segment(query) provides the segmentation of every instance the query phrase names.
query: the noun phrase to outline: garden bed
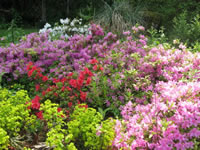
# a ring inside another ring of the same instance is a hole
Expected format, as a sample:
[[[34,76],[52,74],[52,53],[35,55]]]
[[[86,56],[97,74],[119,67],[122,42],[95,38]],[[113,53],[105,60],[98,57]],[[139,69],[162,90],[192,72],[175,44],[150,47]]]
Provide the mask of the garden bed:
[[[99,25],[92,24],[89,28],[89,32],[85,34],[75,34],[72,36],[52,36],[50,31],[40,33],[33,33],[26,36],[17,44],[11,44],[7,47],[0,47],[0,70],[1,78],[0,101],[0,149],[30,149],[39,148],[61,150],[65,149],[72,150],[78,149],[82,150],[93,149],[101,150],[114,149],[151,149],[159,150],[182,149],[198,149],[200,145],[200,86],[199,81],[200,53],[191,53],[183,44],[177,43],[172,45],[166,44],[155,46],[147,44],[148,40],[143,34],[145,29],[141,26],[135,26],[129,31],[123,33],[123,37],[119,39],[118,36],[111,32],[105,33]]]

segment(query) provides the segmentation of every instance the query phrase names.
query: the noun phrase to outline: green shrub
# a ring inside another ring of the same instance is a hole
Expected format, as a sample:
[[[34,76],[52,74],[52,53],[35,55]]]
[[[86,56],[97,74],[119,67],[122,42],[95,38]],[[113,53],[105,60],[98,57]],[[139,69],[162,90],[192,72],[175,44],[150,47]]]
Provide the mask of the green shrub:
[[[113,130],[114,123],[115,122],[110,119],[103,121],[101,125],[100,123],[103,118],[101,114],[94,109],[92,108],[86,108],[82,106],[84,105],[77,105],[71,117],[72,119],[68,124],[68,128],[69,134],[73,134],[73,138],[72,138],[75,143],[76,147],[81,148],[98,150],[103,149],[107,149],[111,148],[112,142],[111,142],[114,138],[114,128]]]
[[[182,42],[186,43],[190,46],[194,45],[195,42],[199,42],[200,34],[200,16],[198,14],[192,18],[189,18],[187,12],[185,12],[179,15],[179,16],[174,18],[173,23],[174,23],[173,30],[171,33],[172,34],[171,36],[173,39],[176,38],[180,39]]]
[[[4,150],[8,148],[7,147],[9,142],[9,136],[8,136],[6,131],[4,129],[0,128],[0,150]]]
[[[5,148],[6,150],[7,144],[10,144],[12,146],[14,143],[15,147],[18,147],[18,145],[20,137],[20,132],[22,128],[26,125],[26,122],[29,117],[29,113],[30,111],[25,104],[25,103],[29,101],[30,99],[28,96],[26,91],[22,90],[19,91],[15,93],[7,90],[8,89],[0,89],[0,130],[2,130],[2,132],[0,132],[0,139],[3,138],[0,143],[1,147]],[[9,142],[8,140],[9,138]]]
[[[70,133],[69,136],[66,129],[63,129],[66,124],[64,120],[64,116],[65,117],[62,111],[58,111],[58,104],[51,103],[51,101],[50,100],[46,100],[44,104],[41,104],[40,112],[41,110],[43,113],[43,118],[46,123],[47,121],[47,126],[49,130],[47,134],[47,138],[46,141],[47,145],[54,148],[54,150],[62,150],[67,148],[67,150],[76,150],[75,145],[74,147],[72,142],[71,144],[72,135]]]
[[[24,125],[26,121],[26,117],[27,119],[29,116],[29,111],[26,105],[24,104],[30,100],[30,99],[28,96],[26,91],[22,90],[19,91],[14,94],[10,92],[6,89],[1,89],[0,92],[0,108],[3,108],[1,109],[0,110],[0,127],[4,129],[8,134],[10,136],[17,136],[20,130]]]

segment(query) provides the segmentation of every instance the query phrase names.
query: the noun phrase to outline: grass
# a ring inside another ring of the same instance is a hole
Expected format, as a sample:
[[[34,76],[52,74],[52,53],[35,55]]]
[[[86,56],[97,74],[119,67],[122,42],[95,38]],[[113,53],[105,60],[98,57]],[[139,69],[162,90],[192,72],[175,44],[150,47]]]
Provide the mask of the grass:
[[[25,33],[25,35],[28,34],[35,32],[38,32],[39,30],[40,29],[32,28],[24,28],[22,29]],[[7,29],[0,29],[0,37],[3,37],[7,35],[8,31]]]

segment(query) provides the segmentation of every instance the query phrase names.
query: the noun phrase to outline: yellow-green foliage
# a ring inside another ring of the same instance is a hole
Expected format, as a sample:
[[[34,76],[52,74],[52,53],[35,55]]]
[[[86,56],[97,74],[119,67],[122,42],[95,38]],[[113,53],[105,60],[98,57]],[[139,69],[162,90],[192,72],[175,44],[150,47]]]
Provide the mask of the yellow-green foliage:
[[[9,136],[8,136],[6,131],[4,129],[0,128],[0,150],[6,150],[9,142]]]
[[[15,93],[11,92],[6,89],[0,89],[0,127],[2,131],[5,131],[3,132],[8,134],[6,135],[9,135],[4,138],[8,140],[8,136],[10,137],[16,136],[18,135],[21,128],[25,125],[26,121],[26,120],[29,116],[29,111],[26,106],[25,103],[31,100],[30,99],[28,96],[26,91],[22,90],[19,91]]]
[[[62,128],[66,125],[66,124],[63,118],[64,116],[63,112],[62,111],[58,112],[58,104],[51,103],[51,102],[52,101],[48,100],[43,104],[41,106],[40,111],[43,111],[43,115],[44,119],[47,123],[49,130],[48,134],[47,132],[47,137],[46,142],[50,147],[54,147],[54,150],[61,150],[65,149],[70,150],[76,150],[76,148],[73,143],[70,143],[72,138],[72,135],[68,135],[67,130]]]
[[[113,120],[109,119],[104,121],[100,124],[103,119],[102,115],[94,109],[92,108],[88,108],[80,107],[80,105],[76,106],[74,111],[72,115],[71,114],[72,120],[67,124],[68,126],[68,132],[73,135],[73,140],[76,141],[81,141],[83,145],[81,146],[87,149],[99,150],[106,149],[110,149],[108,148],[112,146],[112,141],[114,138],[114,126],[115,122]],[[97,133],[99,132],[100,134]]]
[[[99,134],[102,144],[101,142],[102,148],[100,149],[112,149],[112,141],[114,140],[115,136],[115,128],[114,130],[115,124],[115,120],[111,118],[108,119],[102,122],[100,127],[102,127],[99,130],[100,134],[100,136]]]

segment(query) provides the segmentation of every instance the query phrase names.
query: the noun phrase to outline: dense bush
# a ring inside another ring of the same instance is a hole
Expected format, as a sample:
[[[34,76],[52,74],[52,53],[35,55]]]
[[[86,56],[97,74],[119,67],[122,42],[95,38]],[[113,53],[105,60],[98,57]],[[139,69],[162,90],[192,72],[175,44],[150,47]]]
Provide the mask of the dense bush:
[[[200,60],[199,53],[191,53],[184,44],[175,40],[173,45],[166,43],[162,44],[156,44],[151,41],[151,45],[147,44],[148,40],[143,34],[145,29],[141,26],[134,26],[131,31],[124,32],[121,38],[110,32],[106,34],[100,26],[92,24],[90,30],[91,34],[87,35],[74,35],[68,39],[48,40],[48,33],[36,34],[30,34],[18,44],[5,48],[0,48],[0,66],[2,77],[2,85],[9,83],[8,80],[12,83],[24,81],[20,83],[33,84],[28,88],[31,98],[27,111],[31,116],[25,116],[27,124],[26,129],[28,135],[34,139],[35,144],[46,141],[46,145],[57,150],[62,149],[107,149],[162,149],[163,147],[167,149],[197,149],[199,145],[200,130],[199,128],[200,122],[199,85],[199,72]],[[3,136],[10,135],[6,128],[0,126],[4,131]],[[83,105],[75,106],[82,102],[88,104],[83,106]],[[8,96],[1,96],[5,98],[9,100]],[[25,101],[22,107],[26,108]],[[11,129],[12,134],[16,133]],[[108,118],[113,116],[115,119]],[[2,144],[7,145],[6,141]],[[11,105],[5,105],[4,108]]]
[[[6,149],[7,149],[9,142],[9,136],[8,136],[6,131],[4,129],[0,128],[0,142],[1,140],[0,144],[0,148],[1,150]]]
[[[73,135],[73,139],[72,140],[76,143],[78,148],[80,149],[84,148],[89,149],[94,149],[98,150],[103,149],[107,150],[108,149],[112,149],[112,141],[114,138],[114,129],[115,121],[110,119],[108,120],[102,121],[103,118],[101,114],[94,109],[92,108],[87,108],[86,109],[84,105],[80,105],[75,108],[75,109],[71,117],[72,120],[67,124],[69,133]]]
[[[189,18],[188,20],[188,14],[186,11],[178,16],[173,20],[174,22],[174,27],[172,32],[171,33],[172,35],[171,36],[175,38],[181,39],[181,41],[186,43],[187,42],[190,46],[196,42],[199,42],[200,27],[200,16],[198,15],[197,15],[192,18]]]
[[[200,104],[199,101],[199,87],[198,82],[183,83],[183,82],[170,81],[166,83],[162,82],[156,83],[155,91],[151,100],[152,102],[146,105],[139,105],[135,106],[131,101],[122,109],[121,113],[123,117],[123,122],[117,121],[116,130],[116,137],[114,141],[114,144],[116,147],[125,149],[127,148],[134,149],[138,148],[163,149],[190,149],[188,148],[196,149],[200,146],[198,141],[200,136],[199,123],[200,118],[199,113]]]
[[[1,106],[0,115],[0,128],[2,132],[1,133],[1,142],[0,144],[2,149],[11,144],[13,144],[13,145],[17,142],[15,139],[15,137],[20,136],[20,132],[24,130],[24,126],[26,126],[29,119],[29,112],[30,112],[25,104],[25,103],[29,101],[30,99],[27,94],[27,92],[22,90],[15,93],[13,93],[9,91],[6,89],[0,89],[0,108]],[[17,145],[15,146],[19,146],[21,145]],[[15,148],[20,148],[18,147],[17,147]]]

